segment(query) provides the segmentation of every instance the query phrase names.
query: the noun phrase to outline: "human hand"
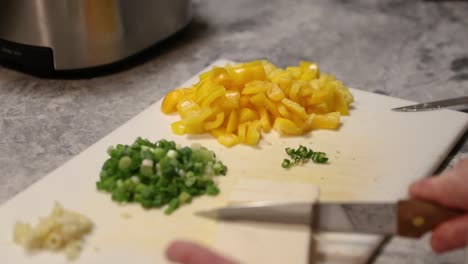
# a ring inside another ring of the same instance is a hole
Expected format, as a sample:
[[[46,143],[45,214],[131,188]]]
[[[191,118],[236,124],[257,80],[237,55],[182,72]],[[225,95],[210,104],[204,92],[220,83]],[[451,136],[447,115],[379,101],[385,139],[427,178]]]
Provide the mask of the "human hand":
[[[201,246],[197,244],[191,242],[181,241],[175,241],[169,245],[166,251],[166,255],[169,260],[177,263],[184,264],[237,264],[234,261],[222,256],[215,252],[207,248]]]
[[[431,246],[434,251],[440,253],[459,248],[467,245],[468,235],[468,159],[464,159],[456,164],[453,169],[447,171],[436,177],[425,178],[412,184],[409,189],[410,196],[414,198],[432,201],[450,208],[466,210],[467,213],[454,219],[446,221],[438,226],[433,230],[431,238]]]

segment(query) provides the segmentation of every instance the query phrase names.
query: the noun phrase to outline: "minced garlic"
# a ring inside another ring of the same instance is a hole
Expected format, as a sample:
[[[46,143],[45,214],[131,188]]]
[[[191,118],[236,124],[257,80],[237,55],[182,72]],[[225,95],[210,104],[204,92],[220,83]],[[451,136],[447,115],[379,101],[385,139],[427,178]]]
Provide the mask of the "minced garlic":
[[[63,250],[65,253],[68,259],[75,259],[79,254],[82,248],[83,236],[91,232],[93,225],[89,218],[81,214],[64,209],[59,203],[55,203],[55,206],[50,215],[45,218],[41,218],[37,226],[33,227],[29,223],[19,222],[16,223],[14,229],[14,242],[22,246],[28,251],[32,251],[44,249],[58,251]]]

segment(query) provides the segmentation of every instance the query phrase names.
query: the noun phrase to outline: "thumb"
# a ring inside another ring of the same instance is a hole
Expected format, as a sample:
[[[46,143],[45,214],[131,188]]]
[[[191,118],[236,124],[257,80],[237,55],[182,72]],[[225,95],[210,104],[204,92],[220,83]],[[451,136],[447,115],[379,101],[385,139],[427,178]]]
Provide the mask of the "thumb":
[[[460,217],[447,221],[440,225],[433,231],[431,239],[431,245],[434,251],[440,253],[459,248],[465,246],[467,242],[468,238],[468,214]]]

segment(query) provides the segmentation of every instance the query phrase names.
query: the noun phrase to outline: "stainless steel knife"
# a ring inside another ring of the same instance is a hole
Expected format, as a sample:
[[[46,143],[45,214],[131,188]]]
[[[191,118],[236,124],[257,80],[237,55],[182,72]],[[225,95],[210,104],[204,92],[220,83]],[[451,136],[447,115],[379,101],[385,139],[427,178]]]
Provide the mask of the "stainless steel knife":
[[[417,238],[430,231],[442,222],[462,214],[463,212],[439,206],[428,202],[417,200],[402,200],[395,203],[333,203],[321,202],[317,203],[301,202],[255,202],[232,205],[212,210],[196,212],[196,215],[222,221],[245,221],[264,222],[310,226],[315,231],[392,235]]]
[[[449,99],[436,101],[423,103],[412,105],[395,108],[391,109],[395,111],[406,112],[411,112],[424,111],[435,110],[448,107],[463,107],[468,108],[468,96],[465,96],[456,98]]]

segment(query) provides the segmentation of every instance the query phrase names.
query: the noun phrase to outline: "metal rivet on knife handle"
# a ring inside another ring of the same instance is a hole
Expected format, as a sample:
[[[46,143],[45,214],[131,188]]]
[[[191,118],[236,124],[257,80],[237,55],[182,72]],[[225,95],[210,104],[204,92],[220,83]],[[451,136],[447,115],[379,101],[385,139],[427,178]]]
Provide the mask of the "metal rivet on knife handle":
[[[398,222],[397,220],[398,225],[397,230],[398,235],[406,237],[418,238],[434,229],[436,226],[445,221],[458,216],[462,214],[462,211],[450,209],[436,205],[435,204],[419,200],[413,200],[403,200],[398,202]]]
[[[425,223],[425,219],[421,216],[417,216],[413,218],[412,221],[413,226],[419,228],[419,227],[423,227]]]

